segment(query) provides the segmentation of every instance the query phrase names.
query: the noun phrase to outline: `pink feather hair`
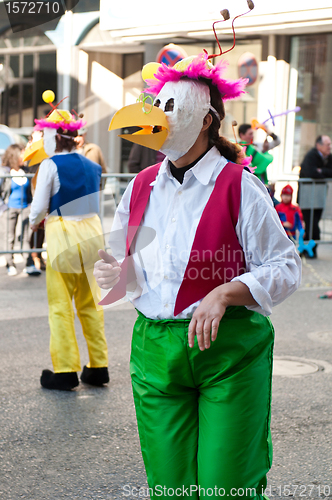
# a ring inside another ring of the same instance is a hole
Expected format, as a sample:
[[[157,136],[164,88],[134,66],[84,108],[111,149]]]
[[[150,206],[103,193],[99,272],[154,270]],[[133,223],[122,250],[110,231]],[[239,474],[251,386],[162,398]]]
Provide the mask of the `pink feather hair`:
[[[253,167],[249,166],[252,160],[252,155],[248,156],[241,156],[240,159],[240,164],[249,169],[251,173],[254,173],[257,167],[255,166]]]
[[[79,129],[85,126],[87,122],[81,119],[76,121],[70,122],[63,121],[57,122],[53,122],[49,121],[46,119],[35,119],[36,126],[40,130],[44,129],[45,128],[52,128],[57,129],[61,128],[65,130],[72,131],[78,130]]]
[[[179,70],[162,63],[154,75],[156,79],[150,79],[145,82],[149,85],[144,91],[144,92],[156,95],[160,92],[166,82],[172,81],[177,82],[182,78],[186,77],[190,79],[197,80],[201,78],[211,80],[212,85],[216,86],[220,93],[224,101],[237,98],[241,96],[248,81],[248,79],[230,80],[224,79],[222,76],[228,65],[227,61],[222,60],[212,67],[207,66],[208,54],[202,53],[195,57],[189,65],[183,70]]]

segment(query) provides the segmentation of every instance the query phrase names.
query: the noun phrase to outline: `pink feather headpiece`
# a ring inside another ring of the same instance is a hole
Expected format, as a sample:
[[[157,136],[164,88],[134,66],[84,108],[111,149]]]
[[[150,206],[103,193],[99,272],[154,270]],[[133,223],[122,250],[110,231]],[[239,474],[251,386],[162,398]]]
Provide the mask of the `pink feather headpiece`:
[[[60,128],[72,132],[80,129],[86,125],[86,121],[82,119],[83,115],[77,116],[77,113],[73,110],[78,119],[75,119],[74,115],[68,111],[64,110],[58,109],[59,104],[66,98],[63,98],[58,104],[54,105],[52,103],[55,98],[54,92],[50,90],[45,90],[42,95],[43,101],[51,105],[51,111],[44,118],[40,119],[35,119],[35,130],[41,130],[45,128],[59,129]]]
[[[195,80],[204,79],[210,80],[212,85],[216,86],[224,101],[237,98],[241,96],[249,79],[229,80],[222,77],[228,65],[226,61],[222,60],[214,66],[209,61],[209,57],[207,53],[202,53],[197,56],[184,59],[171,68],[163,63],[158,68],[153,79],[146,79],[148,87],[143,91],[156,95],[160,92],[166,82],[172,81],[177,82],[182,78],[187,78]]]
[[[35,119],[36,127],[35,125],[36,130],[41,130],[45,128],[52,128],[57,129],[61,128],[65,130],[71,131],[75,131],[80,129],[84,127],[85,126],[87,122],[81,119],[74,121],[74,117],[72,121],[64,121],[64,120],[56,122],[51,121],[47,119]]]
[[[234,23],[236,19],[247,14],[254,8],[254,4],[252,0],[247,0],[249,11],[236,16],[232,21],[233,40],[233,44],[231,48],[223,52],[215,29],[215,25],[221,22],[227,21],[230,17],[229,10],[223,9],[220,13],[223,19],[214,22],[212,27],[219,50],[217,54],[208,55],[206,50],[197,56],[189,57],[177,62],[174,66],[170,67],[163,63],[159,65],[155,63],[148,63],[143,69],[142,76],[149,87],[143,91],[145,92],[157,95],[166,83],[171,81],[177,82],[182,78],[186,78],[196,80],[203,79],[210,80],[211,84],[217,88],[221,96],[224,101],[237,98],[241,96],[249,79],[229,80],[222,78],[228,63],[223,60],[218,63],[214,66],[210,61],[211,58],[223,55],[232,50],[235,46],[235,34]]]

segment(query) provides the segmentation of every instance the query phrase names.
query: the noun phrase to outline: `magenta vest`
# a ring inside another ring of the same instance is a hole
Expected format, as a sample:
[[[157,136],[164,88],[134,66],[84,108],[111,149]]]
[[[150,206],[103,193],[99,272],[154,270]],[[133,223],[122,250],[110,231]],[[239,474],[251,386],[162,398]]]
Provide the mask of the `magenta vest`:
[[[196,232],[185,274],[176,299],[174,313],[175,317],[192,304],[202,299],[217,286],[230,281],[235,277],[245,272],[245,261],[243,251],[238,241],[235,230],[238,218],[241,196],[241,182],[243,167],[234,163],[228,162],[219,175],[209,199],[204,209],[199,223]],[[128,228],[126,256],[122,264],[121,279],[99,304],[108,305],[124,297],[126,293],[126,285],[134,280],[133,260],[130,256],[132,252],[131,246],[147,205],[153,186],[149,186],[156,178],[161,164],[159,163],[143,170],[136,177],[133,187],[130,204],[130,214]]]

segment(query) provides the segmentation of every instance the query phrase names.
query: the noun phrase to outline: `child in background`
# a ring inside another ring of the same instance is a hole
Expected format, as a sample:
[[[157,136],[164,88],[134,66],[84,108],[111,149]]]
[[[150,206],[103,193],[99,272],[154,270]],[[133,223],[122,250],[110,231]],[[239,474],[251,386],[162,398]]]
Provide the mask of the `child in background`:
[[[303,227],[303,216],[300,207],[297,205],[293,205],[292,202],[293,188],[288,184],[282,189],[281,194],[281,203],[275,206],[284,228],[288,236],[295,239],[296,233],[295,214],[298,213],[301,222]]]
[[[5,152],[2,159],[3,166],[2,168],[5,173],[10,173],[11,177],[6,179],[5,187],[2,188],[7,191],[8,199],[8,219],[7,248],[12,251],[14,248],[17,224],[20,216],[22,221],[21,230],[21,248],[27,249],[30,248],[30,240],[31,232],[29,228],[29,218],[31,198],[30,182],[26,175],[23,164],[22,155],[22,148],[17,144],[13,144],[8,147]],[[31,276],[39,276],[42,272],[35,268],[31,255],[29,253],[26,260],[26,266],[23,272]],[[8,253],[6,258],[7,262],[6,264],[8,276],[15,276],[17,272],[13,257],[13,253]]]

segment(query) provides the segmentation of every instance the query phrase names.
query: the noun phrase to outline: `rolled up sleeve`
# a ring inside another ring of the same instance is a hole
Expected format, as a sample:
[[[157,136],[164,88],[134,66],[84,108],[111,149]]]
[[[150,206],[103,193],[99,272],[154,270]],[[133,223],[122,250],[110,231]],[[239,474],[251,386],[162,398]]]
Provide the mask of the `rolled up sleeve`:
[[[287,236],[282,226],[264,185],[252,175],[245,172],[243,178],[242,185],[241,204],[238,222],[236,230],[239,241],[244,251],[246,263],[246,272],[240,276],[233,279],[233,281],[240,281],[247,285],[258,306],[247,306],[248,309],[256,311],[266,316],[272,313],[272,307],[282,302],[299,287],[301,279],[301,261],[294,244]]]

